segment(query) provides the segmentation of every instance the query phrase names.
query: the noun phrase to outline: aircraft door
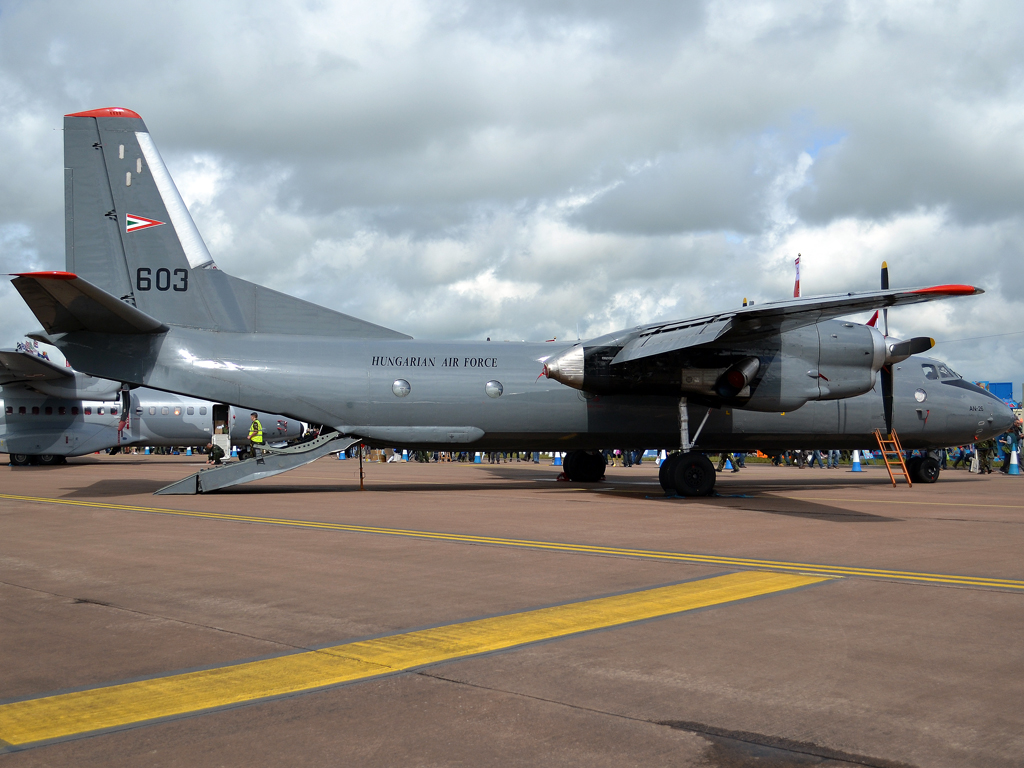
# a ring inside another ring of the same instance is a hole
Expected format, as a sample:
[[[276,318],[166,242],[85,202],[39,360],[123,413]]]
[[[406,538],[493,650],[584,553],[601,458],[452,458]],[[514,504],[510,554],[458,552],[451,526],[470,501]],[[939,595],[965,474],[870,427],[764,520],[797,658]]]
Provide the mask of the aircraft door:
[[[229,406],[224,404],[213,404],[212,410],[213,434],[229,434],[230,430],[229,415]]]

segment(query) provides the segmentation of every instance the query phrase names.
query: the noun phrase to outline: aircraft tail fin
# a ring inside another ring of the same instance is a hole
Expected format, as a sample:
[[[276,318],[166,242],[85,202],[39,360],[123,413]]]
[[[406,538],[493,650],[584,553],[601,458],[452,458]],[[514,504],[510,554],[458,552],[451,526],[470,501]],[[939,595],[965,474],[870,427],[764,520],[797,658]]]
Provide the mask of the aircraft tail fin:
[[[409,338],[399,333],[236,278],[218,270],[141,116],[124,108],[106,108],[64,116],[66,270],[91,285],[167,325],[223,331],[379,338]]]

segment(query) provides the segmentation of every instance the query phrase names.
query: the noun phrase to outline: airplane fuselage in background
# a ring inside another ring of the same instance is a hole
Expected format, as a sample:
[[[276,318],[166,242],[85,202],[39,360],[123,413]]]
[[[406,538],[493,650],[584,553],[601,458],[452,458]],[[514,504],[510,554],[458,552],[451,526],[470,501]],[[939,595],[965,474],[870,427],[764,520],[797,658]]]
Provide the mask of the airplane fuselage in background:
[[[232,445],[246,445],[250,421],[247,411],[203,400],[141,388],[131,392],[131,408],[127,427],[119,434],[119,426],[123,417],[121,400],[96,400],[50,397],[18,384],[4,386],[0,392],[3,415],[0,424],[0,451],[15,456],[41,457],[74,457],[117,446],[201,446],[211,441],[218,425],[222,425]],[[260,413],[267,441],[284,440],[300,436],[303,426],[299,421]]]

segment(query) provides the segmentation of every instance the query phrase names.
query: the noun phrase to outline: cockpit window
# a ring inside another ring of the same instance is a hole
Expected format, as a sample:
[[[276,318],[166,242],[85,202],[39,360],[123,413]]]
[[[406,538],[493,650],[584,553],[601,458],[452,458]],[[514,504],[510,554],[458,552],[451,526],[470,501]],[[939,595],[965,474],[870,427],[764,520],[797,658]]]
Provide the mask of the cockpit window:
[[[929,364],[922,364],[922,367],[925,377],[930,380],[936,380],[940,377],[937,369],[935,365]]]
[[[953,378],[962,378],[945,365],[941,363],[938,367],[939,373],[942,379]]]

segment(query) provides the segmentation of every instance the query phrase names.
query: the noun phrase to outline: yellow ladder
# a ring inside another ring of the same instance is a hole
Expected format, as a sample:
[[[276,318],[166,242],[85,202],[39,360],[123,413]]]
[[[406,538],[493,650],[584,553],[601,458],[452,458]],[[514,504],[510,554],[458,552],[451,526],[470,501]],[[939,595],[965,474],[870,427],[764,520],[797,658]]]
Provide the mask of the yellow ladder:
[[[875,434],[882,457],[894,487],[897,485],[897,476],[902,475],[909,487],[913,487],[904,461],[902,449],[897,434],[893,432],[885,437],[881,431],[876,429]]]

